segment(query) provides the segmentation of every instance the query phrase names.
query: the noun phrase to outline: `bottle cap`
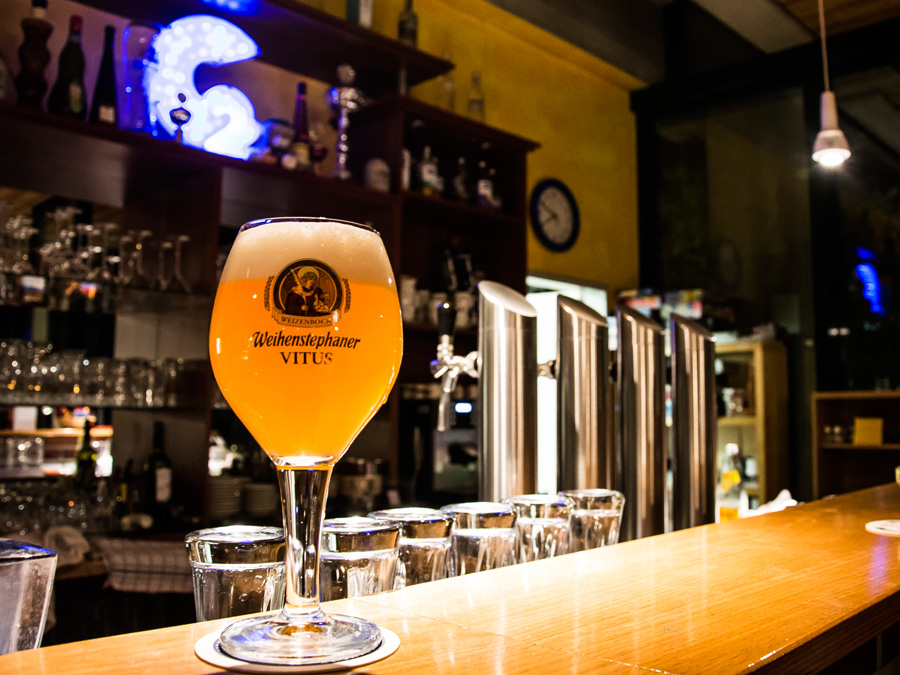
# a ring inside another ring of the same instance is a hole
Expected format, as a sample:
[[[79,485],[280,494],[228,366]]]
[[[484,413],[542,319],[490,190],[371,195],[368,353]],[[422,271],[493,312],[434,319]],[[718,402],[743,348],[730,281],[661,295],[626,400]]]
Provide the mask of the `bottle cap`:
[[[83,22],[83,18],[78,15],[72,15],[70,18],[70,32],[80,34],[82,29]]]

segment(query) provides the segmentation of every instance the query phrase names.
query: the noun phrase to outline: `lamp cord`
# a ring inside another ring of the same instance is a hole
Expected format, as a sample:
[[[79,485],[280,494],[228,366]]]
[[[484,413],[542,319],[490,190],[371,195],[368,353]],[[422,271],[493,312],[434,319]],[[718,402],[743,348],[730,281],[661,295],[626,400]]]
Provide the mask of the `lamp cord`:
[[[830,91],[830,86],[828,68],[828,63],[826,43],[826,38],[824,14],[824,0],[818,0],[819,25],[821,42],[821,46],[823,63],[824,85],[825,91]]]

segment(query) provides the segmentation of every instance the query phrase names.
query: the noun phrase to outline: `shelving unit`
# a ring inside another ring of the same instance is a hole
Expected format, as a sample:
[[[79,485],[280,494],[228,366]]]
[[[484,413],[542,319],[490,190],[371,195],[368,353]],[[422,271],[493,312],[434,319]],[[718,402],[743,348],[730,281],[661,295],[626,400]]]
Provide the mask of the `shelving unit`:
[[[757,471],[756,482],[748,481],[747,492],[753,506],[758,506],[775,498],[780,490],[788,487],[788,480],[787,367],[786,349],[783,344],[776,342],[749,342],[716,345],[716,359],[722,362],[724,386],[743,389],[746,394],[746,414],[718,417],[717,452],[720,464],[725,455],[724,447],[728,443],[737,443],[744,457],[755,460]]]
[[[894,478],[895,467],[900,466],[900,391],[875,391],[814,392],[812,399],[814,494],[816,498],[853,491],[891,482]],[[858,445],[850,438],[844,442],[833,442],[825,433],[825,427],[839,426],[852,435],[856,417],[883,419],[883,443]]]
[[[486,277],[525,291],[526,156],[537,144],[422,103],[397,92],[448,71],[453,64],[305,5],[287,0],[260,0],[260,12],[251,16],[226,14],[205,3],[201,11],[221,15],[246,30],[263,47],[261,59],[302,76],[332,83],[338,64],[349,61],[357,69],[357,83],[372,100],[371,105],[352,116],[349,165],[355,177],[362,176],[365,162],[372,157],[383,157],[391,167],[392,190],[385,194],[351,183],[220,156],[142,135],[0,103],[0,186],[103,205],[120,212],[124,230],[150,229],[155,239],[179,233],[191,236],[189,257],[184,270],[193,292],[189,298],[159,295],[146,303],[136,300],[115,313],[115,356],[206,358],[206,335],[216,283],[216,260],[220,253],[220,227],[229,232],[255,218],[296,215],[323,216],[371,223],[382,235],[396,275],[416,275],[424,286],[436,290],[430,269],[434,253],[449,245],[469,251]],[[113,453],[118,462],[117,447],[131,447],[136,457],[148,450],[152,419],[164,419],[175,471],[181,482],[180,495],[189,513],[204,513],[208,443],[214,383],[207,367],[194,384],[196,401],[182,410],[126,409],[110,411],[116,432]],[[465,152],[487,151],[497,169],[503,208],[494,210],[403,191],[400,182],[404,144],[414,119],[425,126],[435,147]],[[405,354],[399,383],[431,381],[427,368],[438,340],[434,327],[413,324],[405,329]],[[128,18],[166,23],[199,8],[185,0],[139,0],[127,4]],[[386,438],[384,460],[396,477],[398,461],[398,394],[394,393],[373,422]],[[81,4],[120,15],[124,5],[113,0],[83,0]],[[459,336],[464,347],[474,348],[474,330]]]

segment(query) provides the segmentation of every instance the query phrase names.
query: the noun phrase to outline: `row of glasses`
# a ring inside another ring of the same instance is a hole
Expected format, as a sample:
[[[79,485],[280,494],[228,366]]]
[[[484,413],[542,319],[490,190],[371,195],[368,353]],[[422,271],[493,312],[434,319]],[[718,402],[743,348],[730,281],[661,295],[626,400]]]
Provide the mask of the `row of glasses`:
[[[42,241],[36,251],[37,265],[33,265],[30,243],[33,236],[40,233],[29,216],[11,215],[12,207],[8,202],[0,202],[0,271],[21,275],[36,274],[52,278],[76,279],[120,286],[183,293],[191,293],[191,286],[184,276],[183,263],[185,249],[190,241],[190,235],[181,234],[153,240],[153,231],[144,229],[121,232],[118,224],[110,222],[86,223],[77,221],[82,212],[75,206],[62,206],[47,214]],[[154,264],[148,257],[148,252],[154,245],[157,250],[154,273],[148,269]]]
[[[82,350],[54,350],[51,344],[12,339],[0,342],[0,402],[14,404],[91,405],[105,407],[169,408],[183,405],[186,365],[183,359],[172,358],[152,360],[136,358],[125,359],[101,357],[87,357]]]
[[[624,498],[615,490],[594,489],[569,491],[555,495],[538,494],[514,496],[501,503],[475,502],[453,504],[437,509],[414,507],[393,508],[370,513],[368,517],[327,518],[323,523],[319,568],[319,597],[324,601],[372,595],[453,576],[469,574],[617,543]],[[285,594],[283,529],[225,526],[191,533],[185,538],[194,577],[195,604],[198,620],[208,620],[280,608]]]

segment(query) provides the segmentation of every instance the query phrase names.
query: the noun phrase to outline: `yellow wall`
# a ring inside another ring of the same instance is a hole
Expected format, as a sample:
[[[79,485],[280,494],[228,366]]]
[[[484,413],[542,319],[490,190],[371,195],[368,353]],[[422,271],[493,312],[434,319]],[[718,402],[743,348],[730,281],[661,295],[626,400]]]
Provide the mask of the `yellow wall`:
[[[570,252],[553,253],[543,247],[528,228],[528,265],[530,270],[604,283],[612,290],[638,286],[636,145],[634,119],[629,109],[629,93],[643,83],[578,48],[483,0],[415,0],[414,6],[419,18],[419,48],[441,57],[445,52],[456,65],[456,113],[465,114],[471,71],[481,70],[488,124],[541,143],[541,147],[530,156],[528,166],[529,191],[541,178],[554,177],[566,182],[577,199],[581,215],[582,233]],[[374,29],[394,38],[402,0],[375,0]],[[437,83],[431,82],[415,87],[412,94],[424,100],[437,104]],[[310,0],[310,4],[342,16],[344,0]]]

